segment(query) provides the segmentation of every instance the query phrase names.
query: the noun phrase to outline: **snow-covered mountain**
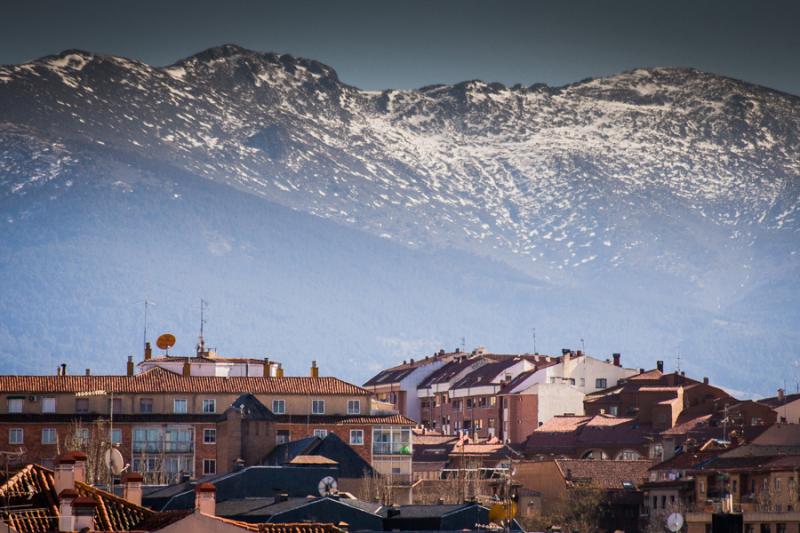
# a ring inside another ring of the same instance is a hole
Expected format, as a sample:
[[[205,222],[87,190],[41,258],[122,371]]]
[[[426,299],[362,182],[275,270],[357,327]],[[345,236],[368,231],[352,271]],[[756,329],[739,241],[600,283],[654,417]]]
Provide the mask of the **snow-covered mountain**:
[[[9,258],[34,245],[20,236],[49,227],[54,239],[39,250],[51,262],[59,235],[72,225],[54,227],[46,212],[84,198],[80,210],[85,217],[137,192],[152,191],[156,219],[186,209],[200,213],[217,210],[216,205],[192,205],[187,190],[215,186],[216,197],[244,194],[260,198],[263,205],[287,207],[334,232],[345,231],[357,241],[356,256],[382,239],[398,254],[419,258],[431,253],[491,265],[492,273],[458,266],[463,278],[444,298],[457,308],[461,297],[488,279],[503,279],[494,290],[482,284],[480,300],[492,314],[527,314],[517,333],[503,336],[496,325],[484,331],[461,331],[477,343],[490,336],[516,350],[530,335],[530,327],[549,323],[553,345],[573,345],[583,335],[606,349],[625,347],[647,367],[656,358],[669,358],[679,350],[688,369],[728,378],[736,388],[751,387],[743,361],[772,361],[766,380],[790,374],[800,323],[797,306],[800,238],[800,98],[697,70],[670,68],[642,69],[556,88],[540,85],[524,87],[474,81],[409,90],[363,91],[341,82],[332,68],[315,61],[225,45],[159,69],[128,59],[73,50],[25,64],[0,68],[0,244]],[[406,330],[413,346],[432,350],[453,339],[435,328],[422,334]],[[378,347],[352,338],[343,344],[364,349],[352,359],[386,363]],[[250,221],[207,248],[225,256]],[[412,310],[394,307],[395,319],[404,324],[418,302],[409,301]],[[513,291],[520,284],[536,288],[538,297]],[[381,297],[402,299],[403,286]],[[303,346],[287,340],[281,346],[290,351]],[[17,340],[22,330],[6,333]]]

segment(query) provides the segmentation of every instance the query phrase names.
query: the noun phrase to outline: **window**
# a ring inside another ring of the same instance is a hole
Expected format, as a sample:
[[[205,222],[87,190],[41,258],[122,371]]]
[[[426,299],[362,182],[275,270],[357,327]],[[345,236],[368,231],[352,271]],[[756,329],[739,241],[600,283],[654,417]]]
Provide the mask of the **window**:
[[[477,431],[482,429],[482,421],[481,419],[478,419],[474,420],[474,430],[476,430]]]
[[[203,475],[212,475],[216,474],[216,459],[203,459]]]
[[[216,413],[216,399],[204,399],[202,405],[202,413]]]
[[[272,403],[272,409],[273,413],[278,414],[285,414],[285,400],[279,399],[281,400],[273,400]]]
[[[326,429],[313,429],[313,434],[315,437],[324,438],[326,437],[328,433]]]
[[[774,482],[775,488],[775,492],[778,494],[782,493],[781,492],[781,478],[777,477],[776,477]]]
[[[654,509],[654,510],[658,508],[658,497],[656,496],[652,496],[652,509]]]
[[[173,412],[176,414],[186,414],[188,405],[186,399],[174,399],[173,408]]]
[[[141,398],[139,404],[139,409],[140,413],[153,413],[153,398]]]
[[[491,396],[489,399],[489,405],[493,407],[496,405],[496,400],[497,400],[495,396]]]
[[[90,432],[88,428],[79,428],[77,432],[77,437],[81,444],[86,445],[88,444],[90,435]]]
[[[364,434],[363,430],[359,429],[350,430],[350,445],[364,445]]]
[[[580,387],[584,388],[585,386],[585,378],[580,378]]]
[[[122,411],[122,399],[120,398],[113,398],[113,400],[109,398],[108,403],[109,401],[109,413],[113,406],[113,412],[116,413],[121,413]]]
[[[216,429],[212,428],[205,428],[203,431],[203,442],[206,444],[216,444]]]
[[[618,414],[619,409],[618,406],[614,405],[613,405],[609,407],[609,414],[611,414],[613,416],[617,416]]]
[[[606,378],[597,378],[595,384],[595,388],[599,389],[603,389],[607,388],[607,382]]]
[[[377,426],[373,428],[372,442],[373,455],[411,455],[411,431],[409,427],[403,427]]]
[[[22,398],[8,398],[8,413],[22,413],[23,409],[23,405],[24,399]]]
[[[360,400],[349,400],[347,406],[347,413],[350,414],[360,414]]]
[[[56,429],[52,428],[42,428],[42,444],[56,444],[57,440],[57,434]]]
[[[323,400],[312,400],[312,414],[324,414],[325,412],[325,401]]]
[[[276,444],[283,444],[289,442],[290,438],[290,434],[289,430],[278,430],[276,436]]]
[[[75,409],[76,413],[89,413],[89,398],[76,398],[75,403]]]
[[[55,413],[56,409],[56,401],[54,397],[44,397],[42,400],[42,413]]]
[[[117,444],[122,442],[122,431],[123,430],[116,428],[111,431],[111,440],[112,444]]]
[[[10,428],[9,431],[9,444],[23,444],[24,438],[24,433],[22,428]]]
[[[469,408],[470,408],[474,407],[474,402],[472,398],[467,398],[466,401],[466,407]]]

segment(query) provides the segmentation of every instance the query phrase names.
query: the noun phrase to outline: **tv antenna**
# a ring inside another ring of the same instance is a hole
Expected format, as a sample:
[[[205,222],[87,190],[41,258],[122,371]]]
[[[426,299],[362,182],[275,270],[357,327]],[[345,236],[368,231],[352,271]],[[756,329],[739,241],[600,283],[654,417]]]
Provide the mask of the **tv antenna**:
[[[582,352],[585,354],[586,353],[585,344],[584,338],[581,338],[580,340],[582,348]]]
[[[679,375],[681,371],[681,358],[680,354],[677,354],[676,359],[676,371]]]
[[[204,326],[206,322],[204,315],[204,309],[208,306],[208,302],[201,298],[200,301],[200,331],[197,348],[198,353],[205,353],[204,330]]]
[[[534,354],[538,354],[536,343],[536,327],[532,328],[532,332],[533,344]]]
[[[461,339],[461,344],[462,352],[465,352],[465,338],[463,335]]]
[[[149,306],[153,306],[157,304],[146,299],[144,301],[144,326],[143,343],[146,347],[147,339],[147,334],[148,314],[148,310]]]

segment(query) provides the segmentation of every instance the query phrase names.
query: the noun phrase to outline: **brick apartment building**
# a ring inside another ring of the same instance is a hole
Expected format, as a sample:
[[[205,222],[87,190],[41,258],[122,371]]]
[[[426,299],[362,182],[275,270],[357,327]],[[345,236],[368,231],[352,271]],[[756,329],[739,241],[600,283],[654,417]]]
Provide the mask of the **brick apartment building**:
[[[68,444],[99,438],[116,444],[133,471],[142,472],[149,482],[172,482],[182,475],[197,477],[227,472],[244,463],[252,464],[267,454],[276,444],[312,435],[323,436],[333,431],[380,472],[411,475],[411,420],[400,415],[372,413],[372,392],[334,377],[320,377],[315,363],[308,377],[284,377],[281,366],[251,359],[236,361],[207,356],[198,350],[198,358],[182,358],[180,374],[157,363],[136,374],[130,358],[126,375],[69,375],[64,365],[57,375],[23,376],[0,376],[0,441],[6,449],[24,449],[26,461],[48,466]],[[243,365],[259,366],[267,375],[241,376]],[[222,377],[209,369],[218,363],[235,375]],[[96,435],[99,420],[109,435]],[[171,365],[176,358],[162,359]],[[146,361],[154,361],[146,351]]]

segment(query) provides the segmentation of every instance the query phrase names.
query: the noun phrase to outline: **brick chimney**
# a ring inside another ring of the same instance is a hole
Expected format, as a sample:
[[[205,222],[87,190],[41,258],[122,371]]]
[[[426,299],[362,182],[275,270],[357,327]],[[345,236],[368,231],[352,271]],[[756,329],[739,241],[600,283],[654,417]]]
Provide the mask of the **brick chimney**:
[[[613,365],[619,367],[621,367],[621,354],[619,353],[613,353],[612,355],[613,361]]]
[[[215,516],[216,496],[215,497],[216,489],[214,485],[210,483],[200,483],[195,489],[196,496],[195,503],[195,509],[201,513],[213,516],[214,514]]]
[[[270,377],[271,373],[271,367],[269,358],[264,357],[263,368],[263,376],[266,377]]]
[[[74,451],[69,453],[75,461],[74,468],[74,483],[86,483],[87,458],[87,454],[81,451]]]
[[[281,378],[285,377],[284,376],[284,370],[281,363],[279,363],[277,368],[276,371],[276,377]]]
[[[310,375],[314,378],[318,378],[319,376],[319,367],[318,369],[316,360],[313,360],[312,362]]]
[[[70,489],[74,490],[75,486],[75,459],[71,453],[65,453],[57,458],[54,473],[54,488],[56,493],[59,494],[66,489]]]
[[[150,342],[145,342],[144,355],[144,360],[147,361],[151,359],[152,357],[152,350]]]
[[[707,377],[703,377],[703,383],[707,385],[708,383],[709,385],[709,378]]]
[[[128,472],[123,478],[123,482],[124,486],[123,491],[123,495],[124,499],[133,504],[139,506],[142,504],[142,488],[143,476],[137,472]]]
[[[783,388],[779,388],[778,390],[777,388],[777,400],[782,403],[785,401],[785,392]]]
[[[656,362],[656,366],[658,371],[663,373],[664,369],[664,362],[660,360],[659,360]]]
[[[59,519],[58,527],[60,532],[71,532],[75,530],[73,507],[73,502],[78,496],[78,492],[72,488],[62,490],[58,495],[59,501]]]
[[[191,367],[188,356],[184,361],[183,365],[182,374],[185,377],[189,377],[191,374]]]
[[[134,367],[133,356],[128,356],[128,358],[126,368],[126,375],[129,377],[133,376],[134,372]]]
[[[87,527],[87,531],[95,531],[94,517],[97,504],[93,498],[84,496],[79,496],[73,500],[72,505],[74,520],[74,531],[80,531]]]

